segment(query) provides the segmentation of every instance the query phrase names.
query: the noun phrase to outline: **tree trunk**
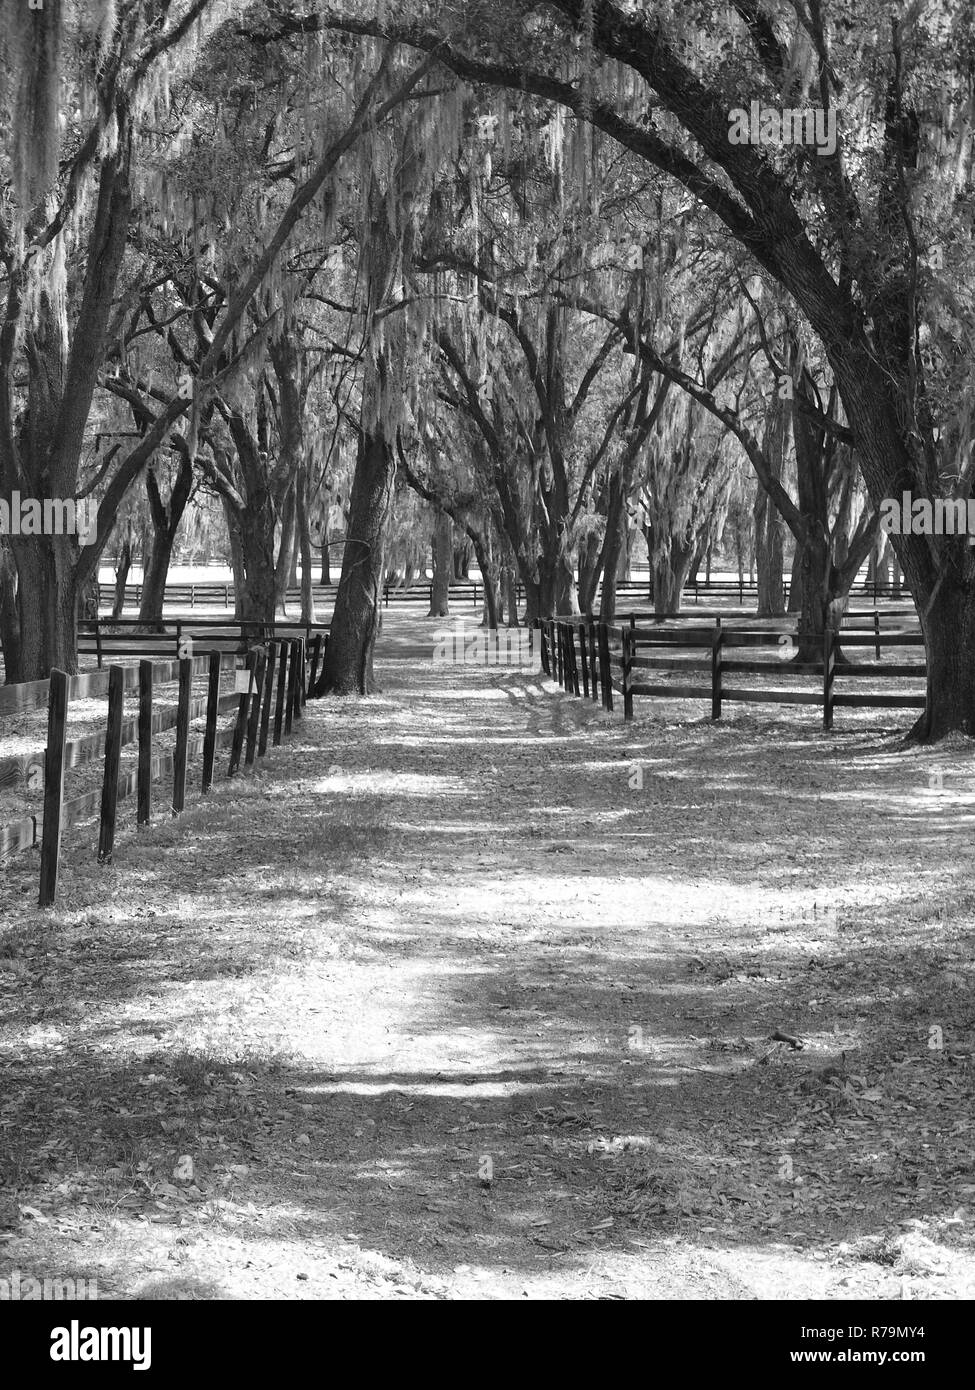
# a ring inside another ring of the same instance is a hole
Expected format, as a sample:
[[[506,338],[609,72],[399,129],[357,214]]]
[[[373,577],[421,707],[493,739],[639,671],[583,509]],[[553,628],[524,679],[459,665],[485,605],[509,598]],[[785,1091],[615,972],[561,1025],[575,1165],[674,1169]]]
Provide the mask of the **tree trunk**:
[[[381,590],[396,468],[393,446],[376,427],[370,433],[363,430],[351,493],[348,529],[340,581],[332,620],[320,693],[369,694],[374,690],[373,655],[381,617]]]
[[[296,485],[297,494],[296,523],[298,543],[301,559],[301,605],[300,616],[302,622],[312,623],[316,622],[316,616],[313,587],[313,568],[311,534],[308,501],[308,478],[306,465],[302,464],[299,469]]]
[[[260,493],[249,497],[248,504],[239,518],[241,550],[244,569],[244,589],[241,619],[266,623],[273,620],[275,613],[275,575],[274,552],[275,518],[270,493],[264,488]]]
[[[758,585],[757,617],[780,617],[785,612],[782,527],[779,514],[764,489],[759,485],[754,506],[754,516]]]
[[[499,579],[490,530],[478,531],[477,539],[471,541],[473,552],[482,576],[482,582],[484,594],[484,606],[481,625],[494,631],[499,625]]]
[[[163,611],[165,600],[165,591],[175,538],[175,531],[168,528],[155,531],[152,541],[149,556],[144,569],[139,616],[140,622],[150,630],[161,631],[163,626]]]
[[[878,589],[885,593],[889,587],[891,577],[890,558],[890,549],[888,539],[884,532],[880,531],[870,554],[868,569],[867,582],[871,598],[875,598]]]
[[[130,531],[128,527],[119,552],[116,568],[113,606],[111,612],[112,619],[117,619],[121,617],[124,610],[125,593],[132,562],[132,540]]]
[[[571,616],[579,614],[578,593],[575,577],[565,560],[561,558],[556,565],[555,576],[555,610],[559,616]]]
[[[587,614],[592,613],[601,570],[603,547],[597,535],[591,531],[580,545],[579,560],[579,576],[578,597],[580,612]]]
[[[704,557],[704,551],[698,546],[694,552],[687,576],[686,587],[693,588],[697,582],[700,568],[702,562]]]
[[[800,541],[796,539],[791,565],[787,611],[790,616],[800,613],[802,608],[802,589],[801,578],[803,546]]]
[[[428,617],[449,617],[449,588],[453,565],[454,552],[453,547],[453,527],[451,517],[442,511],[437,513],[434,525],[432,545],[433,575],[431,589],[431,601]]]
[[[20,636],[16,591],[17,573],[13,558],[7,546],[3,544],[0,548],[0,643],[3,652],[5,683],[13,683],[21,679],[20,673],[21,667]]]
[[[322,535],[321,564],[321,571],[320,582],[322,586],[327,586],[331,585],[330,566],[329,535],[329,529],[327,523],[323,526]]]
[[[912,730],[912,737],[925,741],[936,740],[957,729],[969,737],[975,736],[975,583],[970,572],[963,580],[950,573],[943,576],[928,609],[921,611],[921,627],[925,639],[927,666],[927,701],[925,709]]]
[[[21,638],[20,679],[24,681],[45,680],[55,667],[69,674],[77,674],[77,629],[78,597],[73,537],[41,537],[11,538],[10,545],[17,561],[19,630]]]
[[[628,531],[625,506],[627,485],[620,471],[616,470],[610,484],[605,537],[601,555],[603,580],[600,599],[599,619],[604,623],[613,623],[616,612],[617,585]]]
[[[238,621],[242,618],[244,610],[244,598],[246,586],[246,578],[240,524],[236,512],[225,498],[222,498],[229,542],[231,567],[233,576],[234,602],[234,615]]]
[[[631,530],[624,506],[622,521],[622,541],[616,569],[617,582],[628,582],[631,576]]]
[[[453,574],[456,582],[468,582],[473,549],[470,540],[466,540],[453,547]]]
[[[294,553],[296,520],[296,509],[295,486],[291,485],[286,495],[281,522],[281,527],[278,556],[274,576],[274,590],[275,610],[287,615],[287,593]]]
[[[518,609],[517,588],[517,577],[515,567],[507,564],[503,569],[502,574],[505,599],[508,615],[507,624],[509,628],[516,628],[520,626]]]
[[[290,562],[288,572],[288,581],[287,588],[292,591],[299,589],[299,580],[298,569],[301,547],[297,524],[297,501],[296,503],[296,518],[291,550]]]
[[[141,623],[161,630],[166,584],[175,541],[192,491],[193,475],[193,460],[188,449],[184,447],[168,501],[163,501],[155,471],[151,465],[146,471],[145,480],[152,531],[152,539],[149,558],[145,568],[139,617]]]
[[[672,539],[669,550],[655,556],[653,570],[654,613],[659,616],[680,613],[683,593],[695,552],[695,543]]]
[[[831,628],[838,631],[843,605],[836,606],[831,588],[832,567],[828,540],[821,527],[812,526],[805,544],[797,542],[798,569],[794,568],[795,583],[799,601],[799,616],[797,624],[798,649],[794,660],[801,663],[821,661],[823,657],[824,633]]]

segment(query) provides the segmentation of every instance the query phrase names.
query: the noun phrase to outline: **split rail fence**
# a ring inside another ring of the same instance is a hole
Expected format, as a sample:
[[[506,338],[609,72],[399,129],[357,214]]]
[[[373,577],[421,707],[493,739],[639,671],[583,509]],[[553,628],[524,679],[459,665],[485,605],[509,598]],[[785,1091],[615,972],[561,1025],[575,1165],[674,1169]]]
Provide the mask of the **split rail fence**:
[[[284,619],[263,620],[191,619],[172,618],[164,621],[156,631],[145,631],[146,625],[138,619],[95,618],[78,620],[78,655],[95,656],[100,670],[107,657],[138,657],[170,656],[178,659],[191,656],[195,643],[205,644],[207,649],[244,655],[251,645],[269,640],[286,640],[303,636],[307,652],[317,658],[330,629],[330,623],[309,623]]]
[[[783,660],[795,638],[777,631],[723,625],[720,616],[711,627],[691,626],[680,628],[640,627],[635,620],[622,627],[584,620],[553,620],[542,622],[542,669],[568,692],[598,702],[611,713],[615,695],[621,696],[624,719],[632,719],[635,698],[698,700],[710,704],[711,719],[721,719],[725,703],[738,702],[820,706],[825,731],[832,728],[836,708],[925,708],[925,694],[903,690],[875,691],[845,687],[849,683],[926,680],[926,664],[922,661],[881,661],[881,647],[924,648],[921,632],[880,632],[879,621],[873,630],[851,629],[819,635],[823,658],[813,661]],[[875,661],[836,659],[840,649],[873,648]],[[780,682],[772,687],[728,682],[742,676],[768,676]],[[798,677],[815,678],[816,684],[789,688],[780,683]],[[653,670],[667,674],[657,682],[647,678]],[[758,654],[775,650],[774,658]]]
[[[247,769],[290,734],[314,683],[321,646],[319,634],[309,668],[304,638],[273,639],[247,653],[242,667],[236,665],[233,655],[218,650],[164,664],[142,658],[136,666],[118,666],[72,678],[55,669],[48,681],[0,688],[0,715],[48,707],[47,743],[44,752],[0,760],[0,787],[42,781],[43,813],[0,827],[0,859],[40,843],[40,907],[51,906],[56,900],[63,830],[99,813],[98,861],[110,862],[114,845],[118,800],[136,793],[136,825],[151,823],[154,781],[172,777],[171,815],[178,816],[184,811],[190,761],[202,753],[200,789],[204,796],[213,786],[217,752],[230,748],[227,777],[237,776],[242,762]],[[108,696],[106,730],[66,741],[70,701]],[[104,751],[102,787],[65,801],[65,772],[91,760]],[[177,707],[153,710],[153,688],[178,679]],[[153,735],[176,729],[173,751],[153,754]],[[137,768],[120,774],[121,749],[137,742]],[[125,694],[138,690],[138,717],[124,718]],[[235,670],[235,689],[220,694],[222,672]],[[194,698],[194,679],[206,675],[206,698]],[[218,731],[218,717],[236,710],[234,724]],[[203,734],[189,735],[192,720],[205,719]]]

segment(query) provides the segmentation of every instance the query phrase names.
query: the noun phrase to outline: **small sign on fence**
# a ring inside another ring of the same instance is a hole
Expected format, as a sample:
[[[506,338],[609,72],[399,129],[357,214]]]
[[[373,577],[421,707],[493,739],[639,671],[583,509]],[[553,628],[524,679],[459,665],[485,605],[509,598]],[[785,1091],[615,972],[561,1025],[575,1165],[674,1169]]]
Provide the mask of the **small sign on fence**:
[[[192,659],[193,655],[193,638],[190,636],[181,636],[178,643],[178,659],[183,660]]]
[[[248,694],[251,688],[252,672],[246,668],[241,667],[235,669],[235,693],[243,695]]]

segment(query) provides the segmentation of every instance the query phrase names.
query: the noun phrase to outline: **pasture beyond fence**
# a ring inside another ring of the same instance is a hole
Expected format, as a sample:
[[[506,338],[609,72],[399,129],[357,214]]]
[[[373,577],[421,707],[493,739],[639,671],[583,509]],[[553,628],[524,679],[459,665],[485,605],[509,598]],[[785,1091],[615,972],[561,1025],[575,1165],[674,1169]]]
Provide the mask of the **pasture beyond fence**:
[[[661,698],[699,701],[710,705],[711,719],[721,719],[724,704],[735,702],[820,706],[825,731],[832,728],[836,708],[925,708],[925,694],[900,690],[886,692],[846,689],[845,683],[926,680],[926,664],[915,662],[881,662],[881,646],[924,648],[921,632],[881,632],[877,613],[871,630],[851,628],[815,636],[823,654],[821,660],[800,661],[791,656],[793,636],[778,631],[725,625],[718,616],[712,626],[662,627],[640,626],[635,615],[626,626],[612,626],[585,620],[551,620],[542,623],[542,669],[569,693],[600,702],[605,710],[614,711],[614,693],[622,697],[624,720],[633,718],[635,698]],[[727,677],[762,676],[779,680],[815,677],[815,687],[758,686],[726,683]],[[841,648],[874,648],[876,661],[836,659]],[[676,678],[651,682],[641,674],[659,671]],[[774,660],[741,654],[764,650],[775,650]]]
[[[41,843],[39,906],[50,906],[56,901],[62,831],[99,812],[98,862],[110,862],[113,852],[118,801],[136,792],[136,825],[147,826],[151,820],[153,782],[172,776],[171,815],[178,816],[184,809],[190,760],[201,754],[201,795],[213,786],[217,750],[230,749],[227,777],[236,776],[242,763],[248,768],[290,734],[315,679],[318,651],[314,653],[309,677],[304,638],[273,639],[247,653],[243,667],[237,667],[232,656],[216,650],[200,656],[162,664],[143,658],[137,666],[117,667],[73,678],[54,670],[49,681],[0,688],[0,714],[48,707],[48,730],[43,760],[36,754],[0,760],[0,786],[12,786],[23,776],[35,790],[32,774],[42,767],[43,813],[0,827],[0,858]],[[108,697],[105,730],[67,742],[68,714],[71,700]],[[104,749],[102,787],[65,802],[66,771],[89,761]],[[177,708],[153,711],[154,683],[172,680],[178,678]],[[121,749],[137,742],[137,766],[132,772],[120,774]],[[173,751],[153,754],[153,735],[175,729]],[[138,689],[138,718],[124,720],[124,694]],[[220,694],[221,671],[235,669],[235,690]],[[194,679],[206,674],[206,699],[193,699]],[[218,717],[237,708],[233,725],[218,731]],[[205,717],[203,736],[189,736],[191,721]]]

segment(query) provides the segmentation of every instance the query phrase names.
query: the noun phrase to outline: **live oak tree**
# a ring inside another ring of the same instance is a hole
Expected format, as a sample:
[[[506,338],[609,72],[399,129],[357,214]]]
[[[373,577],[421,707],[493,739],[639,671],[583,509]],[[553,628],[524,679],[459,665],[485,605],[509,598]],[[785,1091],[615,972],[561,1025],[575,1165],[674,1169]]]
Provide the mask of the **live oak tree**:
[[[359,175],[363,206],[360,240],[360,265],[365,297],[361,352],[363,367],[356,467],[351,490],[342,571],[334,607],[320,693],[369,694],[374,689],[373,656],[381,618],[381,593],[396,477],[398,436],[414,422],[421,348],[426,329],[423,307],[412,304],[413,264],[419,222],[427,208],[432,174],[445,148],[452,143],[450,131],[439,130],[430,107],[405,112],[398,126],[376,136],[361,161]]]
[[[16,0],[4,0],[0,22],[0,115],[4,133],[0,174],[7,191],[0,219],[0,248],[5,298],[0,339],[0,487],[7,499],[15,489],[27,497],[73,499],[79,495],[81,459],[87,422],[110,331],[116,286],[125,252],[133,200],[133,148],[151,71],[166,64],[208,4],[200,0],[170,17],[169,7],[133,7],[118,24],[113,5],[73,6],[56,0],[35,11]],[[75,669],[75,624],[80,594],[93,572],[100,544],[81,549],[74,535],[11,537],[9,544],[16,568],[17,644],[4,633],[7,680],[44,677],[53,664]],[[99,518],[99,543],[112,527],[109,517],[163,435],[162,428],[121,457],[108,485]],[[69,94],[70,106],[61,107],[61,82]],[[69,265],[79,278],[69,284]]]
[[[0,61],[1,179],[7,192],[0,216],[0,260],[5,298],[0,336],[0,488],[7,499],[15,489],[28,497],[73,499],[79,495],[81,462],[93,401],[115,332],[127,309],[119,282],[130,238],[138,227],[186,212],[167,203],[164,169],[167,140],[178,145],[182,124],[171,116],[171,89],[185,72],[200,24],[206,38],[233,7],[206,0],[142,0],[117,11],[108,0],[87,7],[54,0],[35,11],[16,0],[3,0]],[[338,79],[331,69],[330,100],[314,108],[314,134],[301,142],[291,194],[238,267],[202,360],[193,398],[179,390],[156,412],[152,424],[134,447],[121,451],[102,480],[96,543],[80,549],[74,536],[10,537],[9,547],[16,569],[16,635],[11,620],[9,582],[2,629],[7,680],[41,678],[54,666],[76,670],[76,619],[80,597],[92,577],[124,496],[182,416],[197,413],[225,370],[233,370],[248,307],[272,271],[302,215],[320,196],[347,153],[410,95],[430,64],[381,63],[379,56]],[[324,54],[319,70],[330,69],[332,54]]]
[[[282,28],[330,27],[410,42],[468,81],[526,91],[551,100],[632,150],[683,187],[792,298],[815,334],[832,371],[872,503],[909,491],[916,497],[969,494],[973,470],[970,398],[972,205],[972,25],[965,0],[893,11],[884,4],[783,6],[740,0],[721,10],[640,0],[626,7],[609,0],[492,0],[491,5],[414,4],[407,2],[347,13],[275,14],[271,22]],[[902,535],[890,538],[919,610],[927,650],[928,700],[915,732],[934,739],[956,728],[975,734],[975,553],[958,536]],[[729,112],[754,100],[777,108],[816,106],[832,120],[846,100],[834,151],[731,142]]]

